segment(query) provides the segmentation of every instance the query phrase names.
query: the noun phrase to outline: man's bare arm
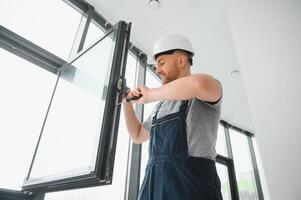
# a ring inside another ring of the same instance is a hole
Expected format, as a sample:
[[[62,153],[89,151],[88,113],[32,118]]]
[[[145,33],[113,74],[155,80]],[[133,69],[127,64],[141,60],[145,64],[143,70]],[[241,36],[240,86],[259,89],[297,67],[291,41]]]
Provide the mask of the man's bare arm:
[[[132,139],[133,142],[137,144],[140,144],[145,141],[149,139],[149,134],[147,130],[145,130],[145,129],[137,118],[135,112],[131,103],[128,103],[124,102],[123,105],[126,123],[129,135]]]
[[[221,96],[222,91],[221,90],[221,86],[217,80],[210,76],[205,74],[195,74],[197,75],[192,75],[177,79],[162,86],[157,88],[150,89],[144,86],[140,86],[134,90],[134,94],[137,96],[142,93],[143,97],[134,102],[143,104],[146,103],[161,100],[185,100],[190,99],[195,97],[201,100],[209,102],[215,102],[219,100]]]

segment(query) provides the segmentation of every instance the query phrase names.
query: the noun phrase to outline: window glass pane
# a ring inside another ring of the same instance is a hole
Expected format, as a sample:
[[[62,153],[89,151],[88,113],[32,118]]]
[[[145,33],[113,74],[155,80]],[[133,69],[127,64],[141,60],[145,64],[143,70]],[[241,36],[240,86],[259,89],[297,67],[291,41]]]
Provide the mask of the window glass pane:
[[[55,75],[47,71],[0,48],[0,64],[1,68],[0,79],[0,89],[1,93],[0,104],[0,156],[1,160],[0,169],[0,188],[20,190],[24,179],[28,171],[34,150],[40,131],[47,109],[56,78]]]
[[[233,153],[233,158],[235,169],[236,176],[238,187],[239,192],[239,196],[241,200],[258,199],[257,191],[254,177],[254,173],[252,165],[251,160],[248,142],[247,140],[247,136],[244,135],[232,129],[229,129],[230,136]]]
[[[106,101],[108,84],[111,70],[111,56],[113,48],[113,42],[110,35],[102,40],[95,46],[68,66],[61,74],[44,128],[43,133],[39,147],[33,166],[30,178],[34,178],[63,173],[68,176],[65,172],[77,173],[87,173],[94,170],[96,156],[103,118],[103,113]]]
[[[91,24],[90,22],[89,27],[87,34],[85,42],[84,47],[85,48],[89,46],[94,43],[95,43],[96,40],[104,36],[105,33],[91,20]]]
[[[223,199],[224,200],[231,200],[230,184],[229,181],[228,169],[227,166],[217,163],[216,164],[217,172],[221,182],[221,188]]]
[[[224,127],[225,126],[219,125],[217,137],[216,148],[216,152],[219,154],[223,156],[228,157],[227,150],[225,135]]]
[[[148,159],[148,151],[149,141],[147,141],[142,144],[141,164],[140,183],[141,186],[145,173],[145,171]],[[162,85],[158,79],[150,72],[147,70],[146,74],[146,78],[145,82],[147,87],[152,88],[159,87]],[[144,105],[144,120],[146,120],[149,116],[153,110],[155,106],[158,102],[153,102]]]
[[[264,199],[266,200],[270,200],[270,198],[267,185],[264,171],[259,150],[256,139],[253,137],[252,139],[254,147],[255,155],[258,169],[260,178],[261,186],[263,191]]]
[[[119,131],[117,141],[114,170],[112,184],[107,186],[79,189],[67,191],[47,193],[44,200],[90,200],[109,199],[116,200],[120,199],[124,199],[125,184],[126,176],[127,164],[128,156],[129,138],[126,127],[123,110],[122,108],[121,110],[119,127]],[[132,55],[128,54],[126,74],[127,84],[128,87],[133,88],[134,86],[134,80],[136,61]]]
[[[62,58],[67,60],[81,19],[81,14],[75,10],[63,1],[61,0],[32,0],[28,1],[10,0],[1,0],[0,13],[0,24],[37,45]]]

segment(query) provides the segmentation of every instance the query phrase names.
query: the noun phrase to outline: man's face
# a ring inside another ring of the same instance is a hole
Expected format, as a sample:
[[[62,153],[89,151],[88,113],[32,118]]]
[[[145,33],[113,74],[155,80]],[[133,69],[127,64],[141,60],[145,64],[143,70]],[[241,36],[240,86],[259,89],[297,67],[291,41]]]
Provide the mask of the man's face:
[[[156,60],[156,73],[160,76],[163,85],[168,83],[172,81],[177,79],[179,74],[179,70],[177,64],[177,56],[174,52],[173,54],[167,54],[159,56]]]

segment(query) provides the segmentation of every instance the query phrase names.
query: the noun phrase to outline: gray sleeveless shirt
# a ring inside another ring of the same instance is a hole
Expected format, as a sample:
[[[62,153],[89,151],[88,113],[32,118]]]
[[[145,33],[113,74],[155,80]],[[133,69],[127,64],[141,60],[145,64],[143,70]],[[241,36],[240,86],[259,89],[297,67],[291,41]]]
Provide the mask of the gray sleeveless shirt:
[[[215,148],[217,136],[218,127],[220,118],[222,97],[216,104],[211,104],[195,98],[189,100],[187,112],[186,124],[188,152],[189,156],[197,157],[201,157],[210,159],[215,160],[216,154]],[[163,101],[157,103],[154,109],[149,117],[143,122],[143,126],[146,130],[150,132],[151,122],[152,124],[152,118],[155,112],[159,109],[157,117],[160,118],[169,114],[173,113],[178,112],[182,101]]]

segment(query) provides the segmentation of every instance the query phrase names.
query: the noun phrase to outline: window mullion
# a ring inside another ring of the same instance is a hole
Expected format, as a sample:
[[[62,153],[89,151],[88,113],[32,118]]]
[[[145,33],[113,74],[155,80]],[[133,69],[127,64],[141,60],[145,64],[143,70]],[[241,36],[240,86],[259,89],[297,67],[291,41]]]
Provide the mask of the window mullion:
[[[0,25],[0,47],[16,55],[49,71],[55,74],[56,74],[58,70],[62,65],[66,63],[65,61],[42,48],[29,41],[13,32]]]

